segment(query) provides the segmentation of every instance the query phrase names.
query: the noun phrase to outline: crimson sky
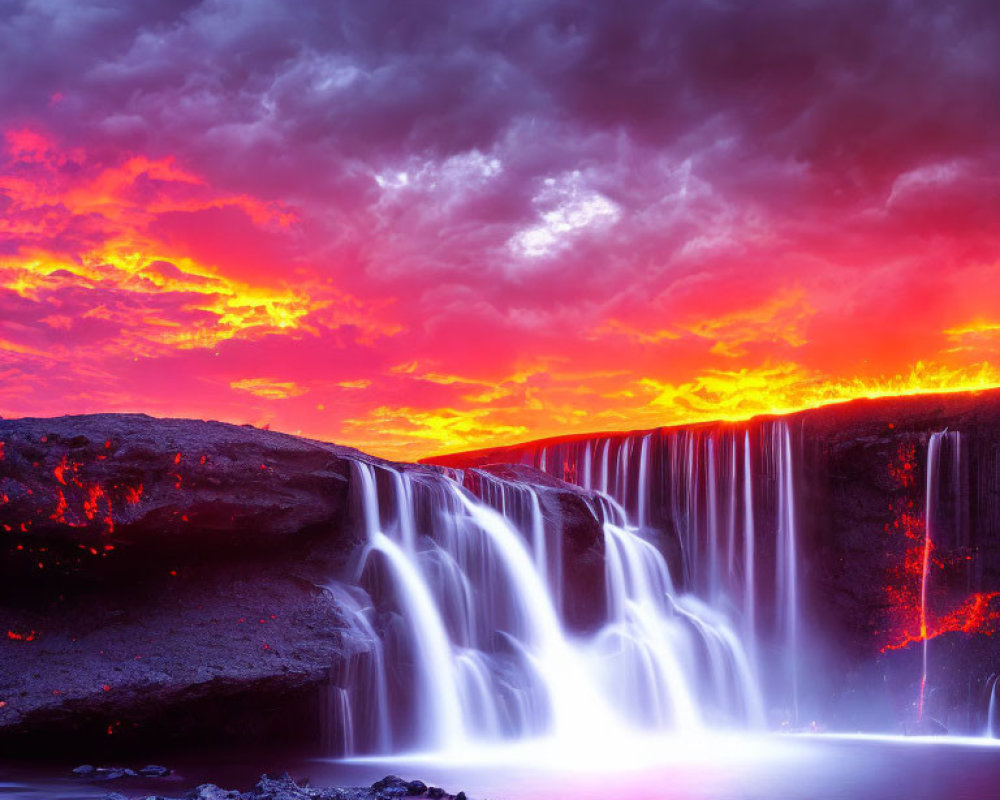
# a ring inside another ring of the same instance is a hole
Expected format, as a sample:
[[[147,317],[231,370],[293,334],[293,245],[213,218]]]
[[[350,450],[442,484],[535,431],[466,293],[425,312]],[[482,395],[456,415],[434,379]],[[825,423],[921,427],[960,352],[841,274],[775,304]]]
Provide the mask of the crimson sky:
[[[632,428],[793,408],[860,394],[1000,385],[1000,2],[878,2],[516,2],[76,2],[0,0],[0,412],[12,416],[123,410],[256,423],[406,458],[566,432]]]

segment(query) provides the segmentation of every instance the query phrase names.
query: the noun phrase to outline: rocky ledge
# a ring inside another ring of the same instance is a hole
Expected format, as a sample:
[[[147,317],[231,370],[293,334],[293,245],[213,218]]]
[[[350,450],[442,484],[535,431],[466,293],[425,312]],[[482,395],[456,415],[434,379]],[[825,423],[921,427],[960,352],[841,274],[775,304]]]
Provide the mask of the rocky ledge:
[[[6,753],[116,753],[135,748],[257,740],[318,741],[317,698],[333,666],[367,646],[327,588],[353,550],[358,536],[346,522],[350,460],[363,457],[355,451],[252,428],[187,420],[159,420],[140,415],[105,415],[0,421],[0,743]]]

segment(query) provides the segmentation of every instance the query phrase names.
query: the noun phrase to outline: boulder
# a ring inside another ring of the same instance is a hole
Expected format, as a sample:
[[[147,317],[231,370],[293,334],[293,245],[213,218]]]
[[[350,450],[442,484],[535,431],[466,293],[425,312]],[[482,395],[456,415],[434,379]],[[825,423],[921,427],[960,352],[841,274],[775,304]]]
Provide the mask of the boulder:
[[[146,777],[165,777],[171,774],[171,770],[166,767],[158,765],[148,765],[139,770],[139,774]]]

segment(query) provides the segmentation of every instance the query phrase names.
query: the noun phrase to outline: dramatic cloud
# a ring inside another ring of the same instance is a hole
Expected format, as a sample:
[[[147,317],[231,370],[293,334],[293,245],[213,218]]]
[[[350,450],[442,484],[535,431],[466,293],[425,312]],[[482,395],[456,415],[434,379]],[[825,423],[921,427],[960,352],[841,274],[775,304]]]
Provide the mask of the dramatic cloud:
[[[948,4],[838,0],[785,3],[700,2],[288,3],[223,0],[145,4],[0,0],[0,413],[13,416],[124,409],[265,424],[404,458],[537,436],[785,410],[853,395],[1000,385],[1000,5],[983,0]]]

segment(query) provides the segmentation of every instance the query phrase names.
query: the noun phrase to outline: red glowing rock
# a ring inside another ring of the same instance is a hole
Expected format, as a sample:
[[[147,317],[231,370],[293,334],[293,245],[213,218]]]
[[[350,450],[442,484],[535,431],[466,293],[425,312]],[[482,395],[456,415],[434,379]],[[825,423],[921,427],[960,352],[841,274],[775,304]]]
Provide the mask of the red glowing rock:
[[[0,470],[0,531],[30,534],[32,539],[8,540],[5,546],[38,553],[38,546],[55,546],[58,555],[43,565],[55,569],[82,568],[77,557],[69,558],[67,550],[103,549],[104,542],[133,549],[139,541],[161,540],[168,549],[184,549],[178,538],[185,529],[198,545],[227,542],[236,547],[274,547],[276,540],[302,531],[334,530],[344,505],[349,471],[345,456],[353,451],[252,428],[211,423],[153,419],[139,415],[96,415],[45,420],[0,420],[0,439],[5,445]],[[187,452],[199,452],[197,461],[179,471]],[[18,565],[0,562],[0,594],[5,571]]]

